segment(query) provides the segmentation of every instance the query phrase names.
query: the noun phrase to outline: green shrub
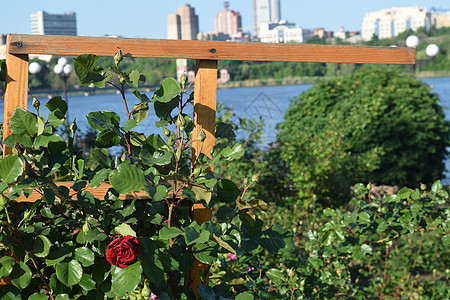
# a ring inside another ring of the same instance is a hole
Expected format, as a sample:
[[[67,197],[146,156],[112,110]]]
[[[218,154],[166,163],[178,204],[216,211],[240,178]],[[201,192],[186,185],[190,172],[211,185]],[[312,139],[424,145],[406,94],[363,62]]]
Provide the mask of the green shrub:
[[[442,177],[445,166],[443,161],[447,153],[446,148],[449,144],[449,135],[450,123],[444,120],[444,113],[437,96],[430,92],[430,87],[409,75],[390,68],[371,68],[367,70],[361,69],[351,76],[328,81],[318,81],[314,86],[292,102],[285,115],[283,123],[278,125],[279,133],[278,138],[281,145],[281,157],[289,167],[289,176],[295,182],[300,195],[305,199],[347,199],[350,186],[357,182],[370,182],[380,184],[407,186],[415,186],[420,182],[428,184]]]

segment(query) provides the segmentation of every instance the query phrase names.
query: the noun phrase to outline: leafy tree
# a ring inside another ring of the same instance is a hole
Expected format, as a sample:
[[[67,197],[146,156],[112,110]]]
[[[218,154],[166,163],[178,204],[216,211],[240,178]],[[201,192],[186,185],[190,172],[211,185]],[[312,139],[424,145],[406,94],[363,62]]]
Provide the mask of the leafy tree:
[[[327,81],[318,81],[314,87],[305,92],[293,102],[286,112],[283,123],[278,126],[279,132],[278,139],[281,144],[281,157],[288,166],[290,178],[295,182],[300,195],[303,199],[336,200],[348,200],[349,187],[357,182],[370,182],[380,184],[407,186],[415,186],[421,182],[428,184],[443,176],[444,166],[443,160],[447,154],[446,148],[449,144],[450,123],[444,119],[444,114],[438,98],[426,84],[413,78],[411,74],[406,74],[394,69],[384,68],[371,68],[358,70],[354,75]]]

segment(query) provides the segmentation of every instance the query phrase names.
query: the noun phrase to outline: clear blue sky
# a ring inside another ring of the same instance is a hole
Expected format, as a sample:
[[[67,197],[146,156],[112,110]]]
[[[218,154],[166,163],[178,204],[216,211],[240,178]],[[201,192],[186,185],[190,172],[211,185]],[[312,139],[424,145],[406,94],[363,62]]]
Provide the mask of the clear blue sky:
[[[175,12],[175,8],[187,3],[195,8],[196,12],[199,16],[200,31],[205,32],[214,31],[214,17],[218,11],[222,10],[224,1],[214,0],[145,0],[137,0],[131,1],[119,0],[1,0],[2,4],[0,11],[0,33],[31,33],[30,24],[30,14],[42,9],[49,13],[63,13],[71,11],[76,11],[78,35],[87,36],[117,35],[125,37],[166,38],[166,15]],[[364,13],[390,7],[415,6],[450,8],[449,0],[322,0],[281,0],[281,12],[282,18],[308,29],[320,27],[330,30],[338,31],[341,26],[350,31],[359,30]],[[231,9],[239,11],[242,15],[244,30],[252,30],[253,22],[253,0],[230,0]]]

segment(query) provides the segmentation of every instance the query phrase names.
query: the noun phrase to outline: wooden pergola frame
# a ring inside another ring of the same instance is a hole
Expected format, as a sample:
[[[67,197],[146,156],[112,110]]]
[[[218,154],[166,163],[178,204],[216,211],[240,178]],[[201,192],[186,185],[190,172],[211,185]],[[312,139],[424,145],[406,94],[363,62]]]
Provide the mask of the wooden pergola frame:
[[[203,129],[208,137],[204,142],[202,152],[209,153],[215,143],[214,134],[216,110],[217,66],[219,60],[260,61],[320,62],[335,63],[397,64],[415,65],[415,48],[344,46],[297,44],[279,44],[201,41],[115,38],[103,37],[57,36],[11,34],[7,37],[6,60],[6,85],[4,101],[4,138],[11,134],[9,120],[16,107],[27,109],[28,93],[28,67],[30,54],[73,56],[88,53],[100,56],[114,56],[118,46],[123,52],[124,56],[133,57],[162,58],[183,58],[196,60],[196,71],[194,93],[194,122],[193,141],[197,138],[199,130]],[[192,282],[190,286],[195,289],[201,281],[200,273],[206,273],[208,267],[196,261],[191,273]],[[194,219],[201,223],[211,218],[211,211],[194,203]],[[96,189],[88,189],[95,197],[102,198],[108,187]],[[200,150],[200,145],[197,141],[193,146],[197,154]],[[40,195],[36,193],[36,196],[21,200],[30,201],[38,199]],[[135,195],[121,195],[122,199],[143,195]],[[3,148],[4,155],[11,153],[10,149]],[[69,188],[72,183],[65,183]]]

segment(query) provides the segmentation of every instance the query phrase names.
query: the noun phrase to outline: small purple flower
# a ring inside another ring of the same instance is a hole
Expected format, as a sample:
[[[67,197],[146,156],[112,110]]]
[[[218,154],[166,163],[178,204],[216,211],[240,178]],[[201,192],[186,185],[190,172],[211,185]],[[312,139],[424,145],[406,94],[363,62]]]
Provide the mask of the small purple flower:
[[[230,260],[231,261],[237,260],[235,259],[237,258],[234,254],[230,253],[229,252],[228,257]]]
[[[247,270],[248,272],[252,271],[252,267],[250,266],[248,266]]]
[[[149,300],[154,300],[158,299],[158,296],[153,293],[152,292],[149,298]]]

